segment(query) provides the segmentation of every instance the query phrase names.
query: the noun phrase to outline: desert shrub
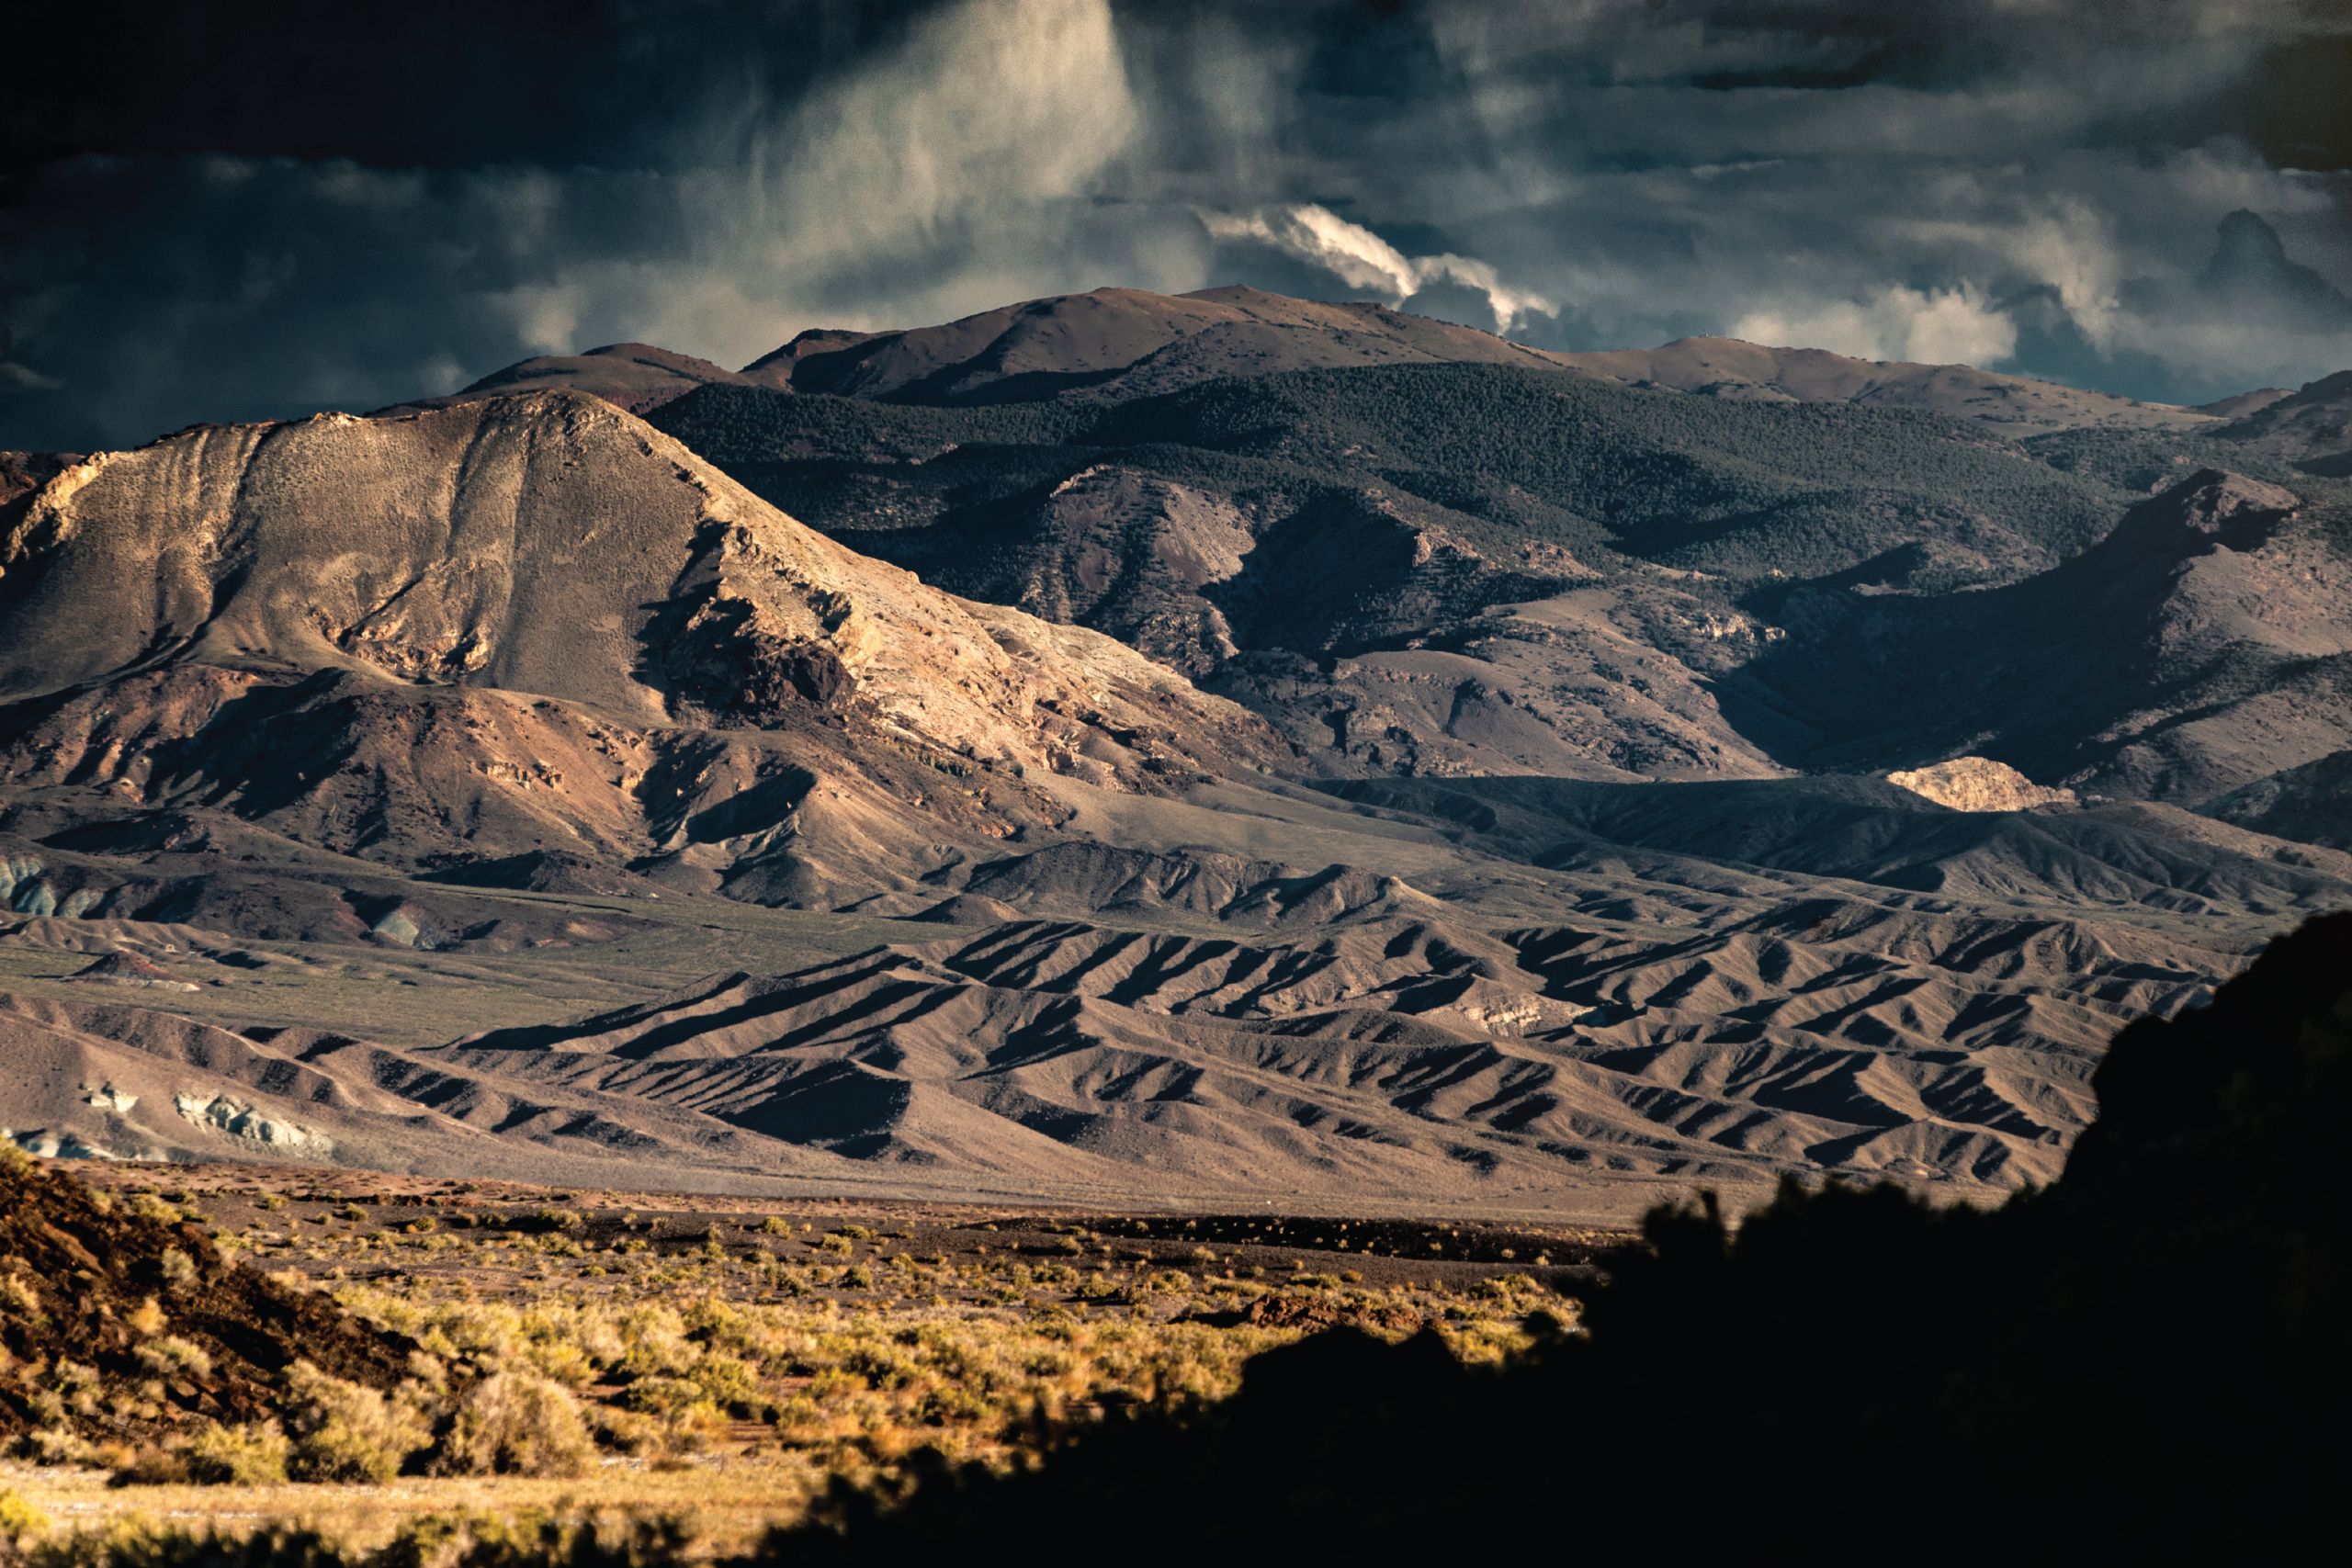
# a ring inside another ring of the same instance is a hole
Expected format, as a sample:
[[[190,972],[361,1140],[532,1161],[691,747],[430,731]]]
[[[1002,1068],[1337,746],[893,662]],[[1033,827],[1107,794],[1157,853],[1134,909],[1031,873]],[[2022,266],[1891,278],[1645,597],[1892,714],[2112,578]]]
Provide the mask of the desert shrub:
[[[177,1206],[166,1201],[152,1191],[142,1190],[133,1194],[130,1203],[130,1213],[137,1217],[159,1224],[175,1225],[188,1218],[186,1212]]]
[[[390,1395],[330,1376],[306,1362],[297,1362],[288,1376],[294,1406],[293,1438],[288,1472],[297,1480],[322,1482],[383,1482],[398,1474],[410,1458],[429,1445],[432,1428],[413,1395]]]
[[[435,1515],[405,1522],[382,1545],[370,1548],[329,1537],[310,1527],[274,1525],[248,1534],[141,1523],[44,1542],[27,1558],[29,1568],[662,1568],[693,1559],[693,1537],[676,1520],[604,1520],[556,1517],[532,1511]]]
[[[628,1409],[651,1419],[652,1427],[650,1436],[654,1446],[662,1452],[684,1452],[701,1447],[706,1432],[720,1421],[722,1414],[702,1384],[693,1379],[667,1376],[641,1377],[628,1388],[625,1400]]]
[[[0,1277],[0,1311],[27,1321],[39,1321],[45,1317],[38,1288],[33,1282],[12,1272]]]
[[[158,1378],[184,1374],[198,1378],[209,1377],[213,1369],[212,1357],[199,1346],[181,1337],[166,1335],[152,1339],[139,1347],[135,1354],[141,1364]]]
[[[288,1481],[291,1446],[282,1428],[274,1421],[237,1427],[209,1426],[191,1438],[183,1450],[188,1480],[204,1484],[259,1485]]]
[[[51,1425],[36,1429],[24,1439],[21,1446],[28,1454],[40,1462],[52,1465],[87,1465],[95,1463],[98,1457],[96,1446],[66,1425]]]
[[[440,1468],[460,1473],[574,1477],[586,1473],[594,1459],[594,1446],[581,1410],[569,1392],[554,1381],[530,1372],[503,1371],[481,1380],[461,1399],[453,1426],[441,1449]]]
[[[21,1549],[26,1541],[48,1529],[50,1521],[42,1513],[12,1491],[0,1486],[0,1555]],[[6,1148],[13,1150],[16,1145],[5,1145]]]
[[[136,1448],[119,1448],[109,1455],[110,1483],[116,1486],[167,1485],[185,1483],[192,1478],[190,1466],[184,1450],[176,1447],[149,1443]]]

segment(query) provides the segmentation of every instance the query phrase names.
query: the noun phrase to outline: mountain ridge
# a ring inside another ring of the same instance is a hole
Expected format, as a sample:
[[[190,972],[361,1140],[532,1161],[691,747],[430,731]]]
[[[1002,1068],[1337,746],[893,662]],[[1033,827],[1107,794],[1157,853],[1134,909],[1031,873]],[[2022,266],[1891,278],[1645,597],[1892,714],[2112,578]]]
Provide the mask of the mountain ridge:
[[[1724,337],[1685,337],[1655,348],[1566,352],[1539,349],[1483,331],[1370,303],[1290,299],[1236,284],[1172,296],[1118,287],[1024,301],[930,327],[882,330],[808,329],[736,370],[638,344],[521,361],[424,406],[514,389],[571,384],[643,413],[701,385],[740,385],[937,404],[1073,397],[1096,401],[1152,395],[1224,376],[1411,362],[1493,363],[1541,367],[1703,396],[1804,401],[1853,401],[1929,410],[2017,433],[2086,428],[2199,428],[2258,411],[2252,392],[2199,410],[2173,407],[1965,366],[1862,360],[1815,348],[1763,345]]]

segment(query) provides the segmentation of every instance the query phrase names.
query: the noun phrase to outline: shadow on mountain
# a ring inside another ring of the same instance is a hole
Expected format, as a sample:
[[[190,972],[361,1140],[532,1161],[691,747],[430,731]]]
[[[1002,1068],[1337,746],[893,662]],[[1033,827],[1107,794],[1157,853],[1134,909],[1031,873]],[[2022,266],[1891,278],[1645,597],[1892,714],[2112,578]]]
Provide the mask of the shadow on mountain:
[[[1153,1557],[1311,1548],[1319,1554],[1546,1543],[1575,1552],[1632,1548],[1668,1560],[1819,1561],[1857,1551],[1921,1561],[2047,1561],[2197,1550],[2280,1555],[2326,1521],[2346,1457],[2342,1415],[2352,1383],[2345,1180],[2339,1159],[2352,1060],[2352,915],[2326,917],[2281,940],[2206,1009],[2124,1029],[2096,1078],[2104,1111],[2055,1185],[1990,1212],[1929,1206],[1893,1188],[1783,1190],[1735,1230],[1710,1206],[1653,1212],[1646,1251],[1620,1260],[1575,1337],[1539,1318],[1536,1347],[1498,1370],[1464,1368],[1430,1332],[1397,1345],[1340,1330],[1259,1358],[1231,1402],[1193,1415],[1137,1414],[1070,1438],[1037,1470],[1006,1476],[922,1464],[895,1497],[840,1489],[809,1524],[770,1541],[769,1561],[885,1560],[1048,1527],[1066,1540],[1137,1542]]]

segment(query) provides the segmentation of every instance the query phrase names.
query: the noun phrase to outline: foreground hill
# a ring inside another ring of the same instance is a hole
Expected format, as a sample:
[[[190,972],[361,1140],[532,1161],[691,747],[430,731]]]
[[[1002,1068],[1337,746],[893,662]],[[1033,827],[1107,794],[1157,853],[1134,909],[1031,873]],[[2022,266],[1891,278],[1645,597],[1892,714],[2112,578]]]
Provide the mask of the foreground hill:
[[[12,1146],[0,1146],[0,1438],[138,1439],[205,1423],[241,1423],[277,1417],[288,1407],[290,1370],[299,1359],[331,1376],[379,1390],[395,1387],[408,1371],[411,1345],[363,1324],[321,1295],[231,1259],[200,1224],[151,1199],[135,1205],[93,1191],[61,1172],[43,1170]],[[75,1381],[81,1381],[69,1405],[55,1385]]]

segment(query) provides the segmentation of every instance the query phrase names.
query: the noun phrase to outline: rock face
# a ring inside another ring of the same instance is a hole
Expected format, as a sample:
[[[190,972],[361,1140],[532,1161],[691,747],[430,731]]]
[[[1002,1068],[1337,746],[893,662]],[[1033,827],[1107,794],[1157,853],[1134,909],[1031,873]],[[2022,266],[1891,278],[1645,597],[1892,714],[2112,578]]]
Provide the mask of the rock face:
[[[1919,770],[1899,771],[1887,774],[1887,782],[1955,810],[1969,812],[2007,812],[2049,806],[2075,804],[2076,796],[2069,790],[2039,786],[2009,765],[1981,757],[1960,757]]]
[[[2302,508],[2301,498],[2284,488],[2227,471],[2209,468],[2189,475],[2147,507],[2139,509],[2125,521],[2130,533],[2120,536],[2143,549],[2194,554],[2222,546],[2240,552],[2258,547]]]

